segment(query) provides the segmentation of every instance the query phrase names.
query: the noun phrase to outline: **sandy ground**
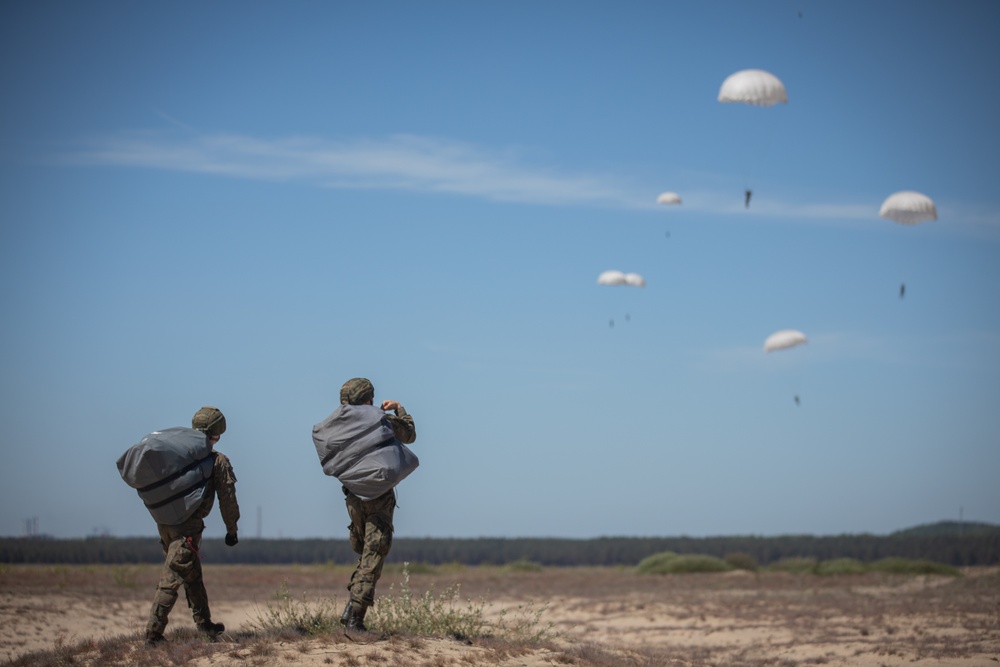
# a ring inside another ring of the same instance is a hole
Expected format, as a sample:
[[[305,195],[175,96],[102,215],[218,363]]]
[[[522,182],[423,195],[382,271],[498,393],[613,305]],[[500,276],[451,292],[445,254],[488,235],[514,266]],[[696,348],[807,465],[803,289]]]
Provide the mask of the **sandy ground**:
[[[970,667],[1000,664],[1000,570],[968,569],[961,578],[919,576],[847,575],[832,577],[747,572],[674,576],[640,576],[619,568],[547,568],[540,572],[512,572],[499,568],[441,568],[409,577],[413,593],[440,592],[458,583],[463,600],[476,600],[490,616],[528,604],[541,612],[539,627],[550,624],[555,638],[539,646],[513,648],[484,640],[464,642],[451,638],[404,639],[339,634],[306,641],[266,642],[248,639],[250,630],[283,586],[297,599],[343,601],[347,568],[316,566],[207,566],[205,575],[215,620],[227,624],[226,648],[214,656],[190,659],[191,665],[382,665],[386,667],[484,665],[507,667],[646,665],[817,665],[875,667],[900,665]],[[141,637],[159,570],[152,566],[0,566],[0,660],[11,660],[35,651],[60,650],[86,640],[129,635],[136,658],[145,656]],[[193,626],[183,596],[172,614],[168,637],[189,637]],[[397,592],[402,579],[398,569],[384,575],[379,594]],[[183,656],[171,654],[169,645],[159,659],[147,656],[135,664],[177,664]],[[80,664],[101,664],[95,657]]]

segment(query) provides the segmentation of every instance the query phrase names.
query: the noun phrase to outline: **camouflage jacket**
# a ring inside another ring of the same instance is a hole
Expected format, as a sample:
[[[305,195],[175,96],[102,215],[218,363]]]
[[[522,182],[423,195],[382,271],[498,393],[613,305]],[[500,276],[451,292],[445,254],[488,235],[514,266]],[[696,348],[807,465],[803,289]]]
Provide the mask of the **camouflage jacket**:
[[[207,481],[204,500],[191,517],[180,526],[174,528],[182,534],[189,534],[193,532],[200,532],[204,527],[203,519],[209,515],[213,507],[216,494],[218,494],[220,511],[228,533],[237,533],[240,512],[235,489],[236,477],[231,463],[227,456],[220,452],[214,451],[213,476]]]
[[[416,438],[415,426],[412,416],[408,414],[401,404],[394,415],[390,414],[386,415],[392,427],[394,435],[402,444],[412,444]]]

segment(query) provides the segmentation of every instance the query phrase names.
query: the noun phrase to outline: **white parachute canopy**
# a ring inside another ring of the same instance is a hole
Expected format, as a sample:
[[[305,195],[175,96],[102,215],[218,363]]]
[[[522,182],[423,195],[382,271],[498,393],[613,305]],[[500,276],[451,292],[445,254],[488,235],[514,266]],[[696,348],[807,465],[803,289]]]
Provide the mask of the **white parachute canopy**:
[[[645,287],[646,283],[644,278],[640,274],[634,273],[626,273],[615,270],[609,270],[601,273],[598,278],[597,283],[603,285],[622,285],[640,287]]]
[[[787,93],[784,84],[774,75],[763,70],[755,69],[748,69],[736,72],[725,79],[719,91],[718,101],[724,103],[740,103],[755,106],[769,107],[781,103],[788,103]]]
[[[791,348],[809,342],[805,334],[797,330],[786,329],[778,331],[768,336],[764,343],[764,351],[767,352],[778,350]]]
[[[639,274],[635,273],[626,273],[625,276],[625,283],[628,285],[638,287],[645,287],[646,283],[645,279]]]
[[[899,223],[911,225],[926,221],[937,220],[937,213],[935,204],[928,196],[912,191],[900,191],[889,196],[883,203],[878,214],[882,217]]]
[[[681,204],[681,198],[677,193],[673,192],[664,192],[659,195],[657,199],[657,203],[662,204],[668,205],[673,204]]]
[[[597,283],[603,285],[622,285],[626,284],[626,277],[623,272],[615,270],[609,270],[601,273],[597,279]]]

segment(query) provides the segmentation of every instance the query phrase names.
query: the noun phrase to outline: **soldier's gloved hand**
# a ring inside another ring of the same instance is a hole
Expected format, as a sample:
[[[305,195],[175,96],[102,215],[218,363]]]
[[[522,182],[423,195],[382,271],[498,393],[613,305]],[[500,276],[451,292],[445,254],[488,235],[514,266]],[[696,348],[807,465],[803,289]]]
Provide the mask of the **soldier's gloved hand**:
[[[227,533],[225,537],[225,542],[227,546],[235,546],[238,542],[238,538],[236,533]]]

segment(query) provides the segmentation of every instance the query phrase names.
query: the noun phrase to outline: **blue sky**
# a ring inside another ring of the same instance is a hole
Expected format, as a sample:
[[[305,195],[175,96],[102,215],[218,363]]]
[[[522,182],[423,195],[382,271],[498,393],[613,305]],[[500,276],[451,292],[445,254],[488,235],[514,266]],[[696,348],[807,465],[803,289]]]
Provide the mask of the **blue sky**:
[[[4,466],[0,467],[0,535],[20,535],[32,517],[41,532],[57,536],[154,535],[153,521],[114,467],[117,456],[151,430],[186,424],[197,407],[211,403],[224,410],[230,427],[217,447],[235,463],[244,536],[345,538],[347,518],[337,482],[322,475],[310,428],[333,410],[342,381],[362,375],[415,416],[421,467],[399,487],[396,534],[409,537],[686,535],[882,533],[943,518],[1000,522],[1000,134],[997,128],[1000,6],[992,2],[803,2],[554,2],[197,3],[63,2],[5,3],[0,10],[0,348]],[[716,101],[726,76],[749,67],[771,71],[786,84],[790,104],[764,109]],[[900,189],[933,197],[940,219],[908,227],[878,217],[881,201]],[[806,332],[809,344],[765,355],[763,339],[785,327]],[[598,286],[595,278],[607,269],[641,273],[646,288]],[[656,205],[659,192],[679,192],[681,206]],[[225,533],[217,511],[208,521],[209,537]]]

